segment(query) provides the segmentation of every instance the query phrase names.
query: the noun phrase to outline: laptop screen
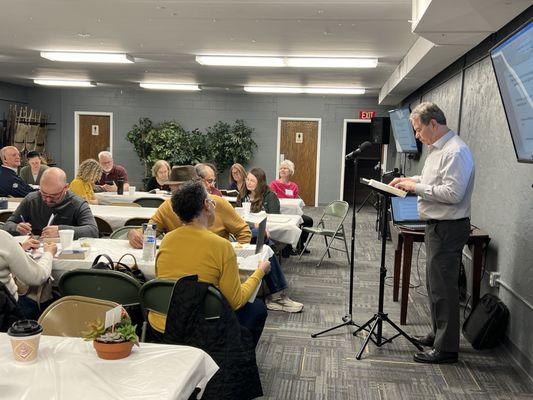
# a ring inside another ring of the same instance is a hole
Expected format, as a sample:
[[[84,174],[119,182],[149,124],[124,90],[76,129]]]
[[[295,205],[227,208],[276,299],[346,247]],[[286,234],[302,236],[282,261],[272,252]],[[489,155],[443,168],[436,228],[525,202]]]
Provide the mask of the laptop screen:
[[[407,196],[403,198],[399,197],[391,197],[392,216],[395,223],[410,222],[415,222],[420,221],[420,219],[417,207],[417,196]]]
[[[256,245],[255,254],[258,254],[262,252],[262,249],[265,242],[266,232],[267,218],[265,217],[259,224],[257,236],[257,240]]]

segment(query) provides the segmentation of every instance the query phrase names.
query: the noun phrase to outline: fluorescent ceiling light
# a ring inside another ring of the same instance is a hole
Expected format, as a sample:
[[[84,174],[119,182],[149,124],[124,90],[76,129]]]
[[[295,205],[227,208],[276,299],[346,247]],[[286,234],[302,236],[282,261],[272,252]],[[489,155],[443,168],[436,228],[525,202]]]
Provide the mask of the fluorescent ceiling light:
[[[378,62],[377,58],[325,58],[303,57],[286,58],[287,67],[300,67],[323,68],[376,68]]]
[[[244,91],[252,93],[289,93],[294,94],[303,93],[303,89],[302,88],[292,87],[277,87],[257,86],[245,86]]]
[[[365,93],[365,88],[326,88],[316,87],[314,88],[304,88],[304,93],[313,94],[346,94],[361,95]]]
[[[34,79],[34,83],[39,85],[50,86],[55,86],[78,87],[93,87],[97,86],[96,82],[90,81],[86,81],[64,80],[58,80],[38,79]]]
[[[196,56],[196,61],[203,65],[228,66],[242,66],[265,67],[299,67],[322,68],[377,68],[378,58],[333,58],[311,57],[271,57],[249,56]]]
[[[201,90],[197,84],[181,84],[159,83],[140,83],[140,87],[147,89],[164,90],[190,91],[197,91]]]
[[[259,57],[237,56],[196,56],[196,61],[200,64],[204,65],[227,66],[244,66],[267,67],[282,67],[286,66],[283,59],[278,57]]]
[[[360,95],[365,93],[365,88],[336,88],[314,87],[282,87],[276,86],[272,87],[266,86],[245,86],[244,89],[246,92],[255,93],[277,93],[300,94],[343,94]]]
[[[109,53],[87,52],[50,52],[44,51],[40,53],[41,57],[54,61],[73,62],[105,63],[134,63],[133,57],[123,53]]]

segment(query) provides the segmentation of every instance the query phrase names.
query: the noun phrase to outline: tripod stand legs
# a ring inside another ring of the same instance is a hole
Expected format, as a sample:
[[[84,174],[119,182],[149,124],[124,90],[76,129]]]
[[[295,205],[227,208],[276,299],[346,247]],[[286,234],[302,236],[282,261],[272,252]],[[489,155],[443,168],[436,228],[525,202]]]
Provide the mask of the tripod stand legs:
[[[351,315],[347,315],[341,318],[344,322],[336,326],[327,329],[317,333],[311,334],[311,338],[315,338],[321,335],[344,326],[354,326],[358,327],[358,332],[361,328],[358,325],[354,323]]]
[[[368,335],[356,356],[357,361],[361,359],[362,355],[370,340],[378,347],[390,342],[395,338],[399,336],[403,336],[419,350],[422,351],[423,349],[418,342],[406,333],[392,321],[389,319],[387,314],[378,312],[369,320],[353,333],[354,336],[371,324],[372,325]],[[386,322],[392,326],[398,333],[392,337],[384,340],[383,336],[381,334],[383,322]],[[377,327],[378,333],[374,333]],[[375,339],[371,336],[374,335]]]

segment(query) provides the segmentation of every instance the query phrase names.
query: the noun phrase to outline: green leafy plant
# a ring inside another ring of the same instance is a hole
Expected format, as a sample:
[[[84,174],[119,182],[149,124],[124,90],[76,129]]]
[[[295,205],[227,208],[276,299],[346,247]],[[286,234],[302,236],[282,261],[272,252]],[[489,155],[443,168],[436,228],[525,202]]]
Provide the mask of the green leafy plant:
[[[131,320],[127,314],[123,313],[121,317],[121,321],[113,326],[112,327],[104,328],[104,324],[99,318],[95,322],[87,323],[89,330],[81,332],[85,341],[95,341],[103,343],[120,343],[129,341],[134,343],[135,345],[139,346],[139,342],[138,337],[135,332],[136,328],[136,325],[132,325]]]
[[[148,157],[152,152],[152,144],[150,134],[154,127],[152,122],[149,118],[145,117],[139,119],[138,123],[133,126],[131,130],[127,133],[126,138],[129,142],[133,144],[135,150],[141,162],[143,163],[145,176],[149,176],[151,165],[149,164]]]
[[[232,164],[236,163],[247,164],[252,157],[257,147],[256,143],[252,140],[253,129],[245,124],[244,120],[238,118],[233,125],[220,121],[213,126],[208,128],[206,133],[209,143],[209,154],[210,158],[221,172],[229,168]]]

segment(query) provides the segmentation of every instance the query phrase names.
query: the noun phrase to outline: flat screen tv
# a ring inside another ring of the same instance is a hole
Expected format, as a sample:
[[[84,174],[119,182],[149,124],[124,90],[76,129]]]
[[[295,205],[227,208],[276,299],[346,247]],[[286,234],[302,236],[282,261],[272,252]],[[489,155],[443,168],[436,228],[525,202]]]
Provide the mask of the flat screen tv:
[[[509,128],[517,158],[519,162],[533,163],[533,20],[531,20],[490,50],[490,54]]]
[[[409,107],[405,107],[397,109],[390,110],[389,113],[393,135],[395,139],[397,152],[402,153],[418,153],[418,149],[413,128],[409,119],[410,113]]]

